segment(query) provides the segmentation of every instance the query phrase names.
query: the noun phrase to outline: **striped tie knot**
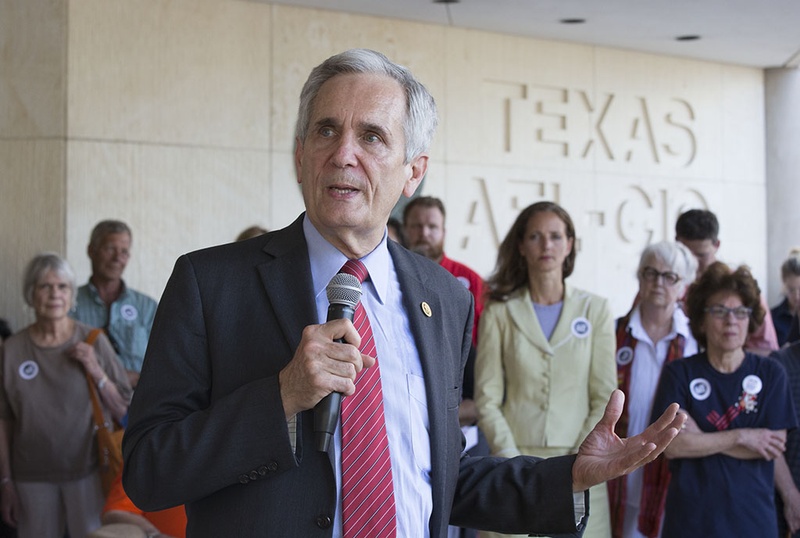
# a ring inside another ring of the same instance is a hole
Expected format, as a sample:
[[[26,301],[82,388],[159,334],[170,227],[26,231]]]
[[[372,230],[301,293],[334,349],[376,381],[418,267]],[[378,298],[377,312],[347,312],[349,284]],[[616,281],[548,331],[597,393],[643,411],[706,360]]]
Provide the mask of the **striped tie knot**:
[[[367,269],[363,262],[359,260],[355,259],[356,260],[349,259],[343,266],[340,271],[342,273],[346,273],[355,276],[361,284],[366,280],[369,274]]]

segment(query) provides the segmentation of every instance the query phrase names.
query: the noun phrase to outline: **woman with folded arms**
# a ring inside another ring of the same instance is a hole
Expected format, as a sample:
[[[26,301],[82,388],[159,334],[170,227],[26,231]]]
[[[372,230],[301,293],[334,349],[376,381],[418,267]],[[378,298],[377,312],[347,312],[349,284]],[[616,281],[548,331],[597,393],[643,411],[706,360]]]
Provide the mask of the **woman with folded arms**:
[[[760,289],[745,266],[733,270],[719,261],[710,266],[689,289],[686,304],[691,330],[704,352],[665,365],[655,398],[651,420],[655,419],[672,402],[677,402],[689,417],[685,427],[665,451],[672,474],[667,495],[662,538],[704,538],[710,536],[777,536],[777,520],[774,501],[774,461],[784,453],[787,429],[797,427],[785,371],[777,362],[745,351],[744,345],[748,335],[763,321],[765,313],[760,304]]]

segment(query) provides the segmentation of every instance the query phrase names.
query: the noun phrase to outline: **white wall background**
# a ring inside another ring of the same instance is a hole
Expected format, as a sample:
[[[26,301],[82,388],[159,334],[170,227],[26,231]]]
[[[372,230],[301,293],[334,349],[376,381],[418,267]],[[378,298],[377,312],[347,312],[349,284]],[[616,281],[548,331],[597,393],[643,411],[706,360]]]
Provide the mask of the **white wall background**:
[[[129,285],[159,298],[178,254],[231,240],[245,227],[257,223],[274,229],[289,224],[303,209],[292,166],[292,136],[299,92],[309,70],[330,55],[352,47],[370,47],[409,67],[436,97],[442,118],[423,191],[443,198],[448,208],[446,252],[486,276],[492,271],[496,247],[520,209],[540,199],[556,200],[570,212],[577,226],[579,251],[572,283],[609,297],[616,316],[626,312],[637,289],[634,274],[640,251],[649,241],[672,239],[675,217],[689,207],[709,207],[721,218],[721,260],[750,264],[760,282],[766,282],[764,75],[760,70],[384,19],[234,0],[70,0],[25,0],[0,4],[0,233],[0,312],[17,330],[32,320],[20,294],[21,272],[28,259],[41,250],[56,250],[69,258],[82,284],[91,272],[85,249],[92,226],[103,218],[125,219],[134,230],[134,252],[125,276]]]

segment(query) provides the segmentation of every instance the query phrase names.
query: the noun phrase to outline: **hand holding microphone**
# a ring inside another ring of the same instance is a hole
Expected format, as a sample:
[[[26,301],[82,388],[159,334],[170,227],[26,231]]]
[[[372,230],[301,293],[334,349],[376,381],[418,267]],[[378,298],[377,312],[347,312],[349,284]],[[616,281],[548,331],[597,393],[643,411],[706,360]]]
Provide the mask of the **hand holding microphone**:
[[[326,289],[329,305],[327,316],[327,321],[342,319],[349,319],[352,323],[355,310],[361,297],[361,284],[355,276],[345,273],[338,273],[331,280]],[[315,444],[318,451],[327,451],[339,420],[342,394],[338,392],[331,392],[314,407],[314,420]],[[336,342],[344,343],[344,339],[337,339]]]
[[[375,359],[360,352],[356,347],[360,339],[359,334],[353,324],[340,321],[347,318],[344,317],[318,325],[310,325],[305,328],[292,360],[279,373],[280,394],[287,420],[299,413],[314,408],[326,396],[332,392],[339,392],[346,396],[355,390],[355,377],[363,368],[373,366]],[[340,345],[344,341],[354,345]],[[334,416],[333,423],[335,429],[337,420]]]

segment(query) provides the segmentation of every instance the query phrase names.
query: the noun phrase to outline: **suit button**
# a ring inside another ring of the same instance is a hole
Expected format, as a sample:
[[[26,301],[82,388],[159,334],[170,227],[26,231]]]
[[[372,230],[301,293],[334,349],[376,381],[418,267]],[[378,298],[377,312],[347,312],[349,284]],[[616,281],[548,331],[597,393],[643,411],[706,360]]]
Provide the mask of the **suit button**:
[[[247,475],[243,474],[239,476],[239,482],[242,484],[247,484],[249,481],[249,479]]]
[[[254,470],[249,473],[249,478],[254,481],[258,479],[259,477],[259,476],[258,472]]]
[[[319,528],[323,529],[327,529],[328,528],[332,525],[332,521],[330,517],[322,515],[321,515],[316,518],[316,524]]]
[[[268,470],[266,466],[262,466],[258,468],[258,472],[261,477],[265,477],[268,471]]]
[[[268,464],[267,468],[269,472],[275,472],[278,470],[278,466],[277,462],[273,461]]]

